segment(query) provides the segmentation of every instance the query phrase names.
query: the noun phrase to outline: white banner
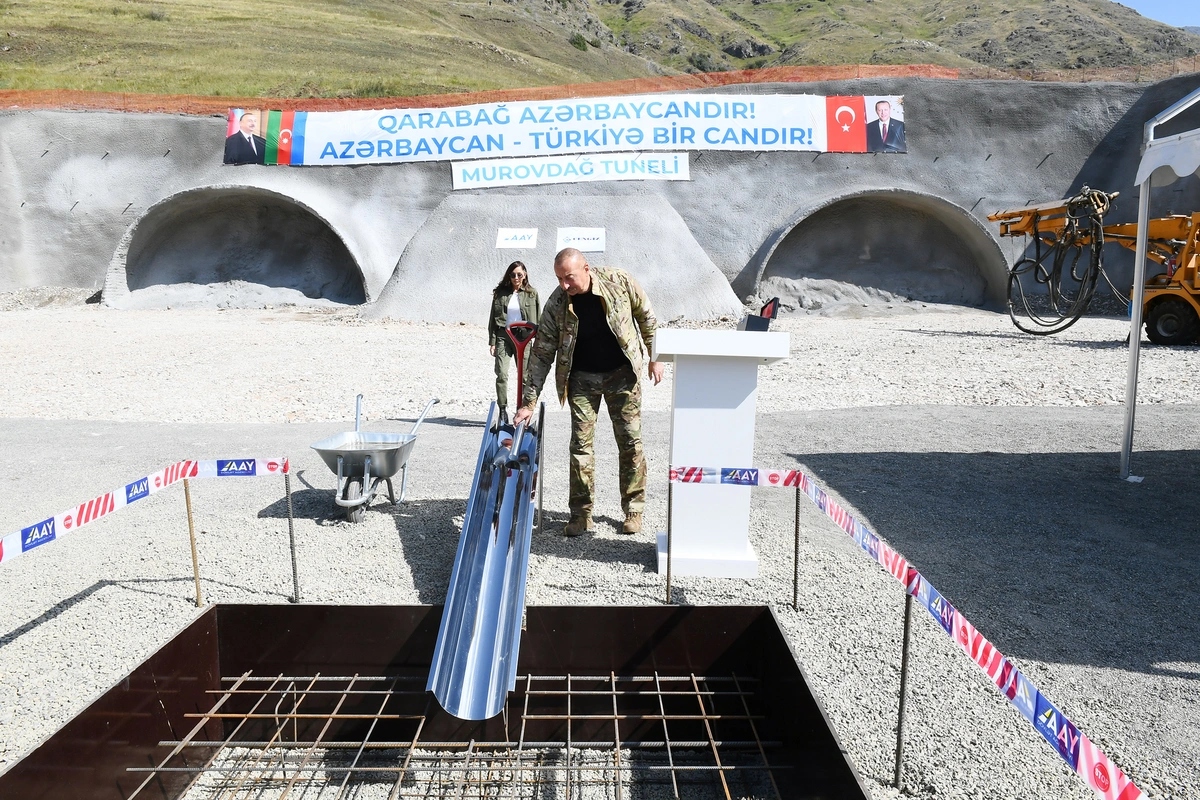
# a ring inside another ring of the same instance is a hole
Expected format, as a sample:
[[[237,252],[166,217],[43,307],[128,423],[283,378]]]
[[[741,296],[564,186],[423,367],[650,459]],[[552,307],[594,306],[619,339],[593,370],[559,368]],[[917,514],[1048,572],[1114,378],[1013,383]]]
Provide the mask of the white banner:
[[[468,161],[452,163],[453,190],[506,186],[622,180],[690,180],[688,153],[620,153],[594,156],[573,155]]]
[[[438,109],[411,109],[320,112],[283,112],[280,123],[288,132],[280,141],[277,161],[267,158],[268,163],[300,165],[346,165],[502,157],[654,150],[826,151],[828,98],[814,95],[668,94],[480,104]]]
[[[495,249],[511,249],[536,248],[538,228],[498,228]]]
[[[604,252],[606,248],[606,228],[575,227],[557,228],[556,252],[570,246],[583,252]]]

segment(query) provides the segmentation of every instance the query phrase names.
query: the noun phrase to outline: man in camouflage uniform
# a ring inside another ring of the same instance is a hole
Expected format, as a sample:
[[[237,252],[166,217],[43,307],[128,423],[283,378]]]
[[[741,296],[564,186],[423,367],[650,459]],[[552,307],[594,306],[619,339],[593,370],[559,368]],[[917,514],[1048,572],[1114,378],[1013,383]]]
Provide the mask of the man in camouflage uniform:
[[[594,492],[594,431],[601,398],[608,408],[619,452],[619,482],[625,519],[621,532],[628,534],[640,532],[645,499],[646,467],[641,438],[641,388],[639,376],[643,363],[643,350],[650,354],[657,323],[648,298],[636,280],[622,269],[590,266],[581,251],[569,247],[557,254],[554,266],[559,285],[547,300],[531,355],[523,405],[514,417],[514,424],[530,419],[552,363],[555,367],[558,398],[570,406],[571,418],[569,507],[571,515],[563,534],[576,537],[590,529]],[[650,361],[647,372],[656,385],[663,379],[663,363]]]

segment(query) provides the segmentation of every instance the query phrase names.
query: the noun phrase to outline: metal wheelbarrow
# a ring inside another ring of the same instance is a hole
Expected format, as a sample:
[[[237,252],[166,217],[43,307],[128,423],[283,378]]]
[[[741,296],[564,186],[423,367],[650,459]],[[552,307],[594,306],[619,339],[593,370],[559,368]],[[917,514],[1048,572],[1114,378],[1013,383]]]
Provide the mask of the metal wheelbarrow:
[[[389,498],[394,505],[403,501],[406,493],[407,462],[416,440],[417,430],[431,408],[440,401],[436,398],[429,401],[408,434],[396,434],[365,432],[360,431],[362,394],[356,397],[355,431],[336,434],[311,445],[338,478],[338,488],[334,498],[335,503],[346,510],[347,520],[358,523],[362,520],[365,509],[374,498],[381,482],[386,484]],[[392,480],[398,471],[402,473],[400,497],[395,496]]]

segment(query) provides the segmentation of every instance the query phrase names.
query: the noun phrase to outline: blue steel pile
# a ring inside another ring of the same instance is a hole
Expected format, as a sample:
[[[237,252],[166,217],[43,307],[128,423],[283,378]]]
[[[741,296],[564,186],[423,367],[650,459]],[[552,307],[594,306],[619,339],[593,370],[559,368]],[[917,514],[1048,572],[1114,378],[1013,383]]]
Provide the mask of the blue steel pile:
[[[462,719],[481,720],[490,718],[501,712],[508,693],[514,690],[525,599],[526,578],[535,513],[534,502],[539,493],[538,474],[544,406],[539,409],[537,426],[501,426],[493,403],[482,441],[427,685],[445,710]]]

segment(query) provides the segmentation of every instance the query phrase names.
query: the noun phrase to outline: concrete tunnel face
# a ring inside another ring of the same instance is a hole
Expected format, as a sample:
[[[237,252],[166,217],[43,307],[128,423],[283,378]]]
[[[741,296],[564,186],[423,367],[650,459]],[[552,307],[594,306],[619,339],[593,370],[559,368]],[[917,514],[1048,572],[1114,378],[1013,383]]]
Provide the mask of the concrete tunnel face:
[[[1002,252],[992,238],[962,210],[946,201],[923,195],[891,192],[855,196],[832,202],[796,223],[772,252],[764,268],[758,291],[761,296],[779,295],[785,304],[809,309],[847,301],[909,300],[977,306],[1002,300],[1007,265]]]
[[[274,301],[303,303],[307,300],[326,300],[343,304],[363,304],[366,298],[363,274],[348,249],[331,227],[314,213],[287,196],[251,187],[227,187],[188,192],[155,207],[140,221],[131,239],[126,260],[126,278],[129,291],[182,284],[209,285],[240,281],[264,287]]]

